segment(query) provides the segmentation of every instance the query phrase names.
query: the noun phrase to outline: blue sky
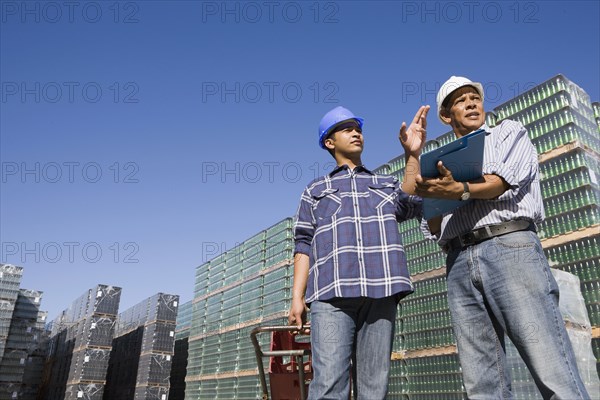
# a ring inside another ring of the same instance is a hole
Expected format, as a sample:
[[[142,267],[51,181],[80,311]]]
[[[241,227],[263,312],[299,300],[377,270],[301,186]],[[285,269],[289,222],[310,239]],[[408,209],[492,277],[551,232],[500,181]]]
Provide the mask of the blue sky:
[[[276,2],[164,1],[28,2],[0,0],[0,160],[0,261],[25,267],[22,287],[45,291],[42,304],[52,319],[88,288],[100,282],[123,287],[121,311],[159,291],[181,295],[182,301],[192,299],[195,267],[216,255],[216,248],[226,250],[295,212],[303,185],[330,169],[332,158],[317,146],[317,127],[322,114],[341,104],[365,118],[363,163],[373,168],[401,154],[397,132],[402,121],[411,119],[421,103],[435,105],[436,88],[451,75],[463,75],[482,82],[487,91],[486,108],[490,109],[561,72],[588,92],[594,102],[600,100],[600,7],[597,1],[560,1],[434,2],[412,1],[280,1]],[[429,133],[433,138],[448,131],[434,116],[429,118]]]

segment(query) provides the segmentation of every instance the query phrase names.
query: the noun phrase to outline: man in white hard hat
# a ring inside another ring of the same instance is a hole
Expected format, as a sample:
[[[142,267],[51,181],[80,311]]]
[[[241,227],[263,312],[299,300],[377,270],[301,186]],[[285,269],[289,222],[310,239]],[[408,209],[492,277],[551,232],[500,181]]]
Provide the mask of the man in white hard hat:
[[[453,76],[440,87],[437,97],[438,116],[443,123],[451,126],[457,139],[481,128],[486,132],[483,160],[483,178],[470,182],[456,182],[451,171],[438,163],[439,176],[435,178],[416,176],[414,192],[407,187],[407,192],[426,197],[472,201],[423,225],[446,251],[448,299],[466,391],[469,399],[503,399],[512,398],[509,372],[506,361],[504,336],[505,332],[517,348],[545,399],[589,399],[588,394],[580,377],[571,344],[558,307],[558,287],[552,275],[536,232],[536,226],[544,217],[536,151],[521,123],[506,119],[492,129],[485,124],[483,85],[463,77]]]
[[[302,194],[295,227],[294,278],[291,307],[288,322],[301,328],[306,320],[307,303],[311,310],[311,341],[313,376],[309,389],[309,399],[348,399],[350,391],[350,373],[351,369],[355,398],[374,400],[386,398],[397,305],[400,299],[413,291],[406,264],[406,258],[397,227],[397,222],[420,216],[422,205],[420,197],[406,195],[395,177],[375,174],[363,165],[361,159],[364,143],[362,132],[363,120],[343,107],[336,107],[324,116],[319,126],[319,145],[335,158],[337,166],[328,174],[309,183]],[[414,137],[423,139],[412,143],[402,140],[408,164],[415,169],[424,141],[428,107],[420,107],[410,127],[402,126],[403,138]],[[406,177],[401,186],[415,186],[414,175]]]

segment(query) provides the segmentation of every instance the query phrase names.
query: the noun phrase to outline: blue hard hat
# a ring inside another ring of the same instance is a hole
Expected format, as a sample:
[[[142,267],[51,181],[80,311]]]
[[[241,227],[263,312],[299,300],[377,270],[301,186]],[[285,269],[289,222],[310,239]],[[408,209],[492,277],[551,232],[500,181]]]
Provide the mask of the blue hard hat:
[[[340,123],[348,120],[355,119],[361,129],[362,129],[364,119],[354,115],[351,111],[343,107],[339,106],[327,112],[321,120],[319,126],[319,144],[321,148],[326,149],[324,144],[324,140],[334,127]]]

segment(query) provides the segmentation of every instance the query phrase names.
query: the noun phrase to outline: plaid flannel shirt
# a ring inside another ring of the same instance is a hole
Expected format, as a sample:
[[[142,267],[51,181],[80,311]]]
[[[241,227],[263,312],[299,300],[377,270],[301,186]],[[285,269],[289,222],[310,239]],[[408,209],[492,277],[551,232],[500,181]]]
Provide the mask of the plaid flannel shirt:
[[[295,223],[295,253],[307,254],[311,260],[305,298],[307,303],[339,297],[359,297],[380,298],[396,295],[400,298],[413,292],[413,286],[409,276],[405,255],[397,223],[415,217],[420,217],[422,212],[422,199],[417,196],[410,196],[401,190],[399,180],[392,176],[377,175],[360,165],[351,171],[346,164],[335,168],[332,172],[311,182],[303,191]]]

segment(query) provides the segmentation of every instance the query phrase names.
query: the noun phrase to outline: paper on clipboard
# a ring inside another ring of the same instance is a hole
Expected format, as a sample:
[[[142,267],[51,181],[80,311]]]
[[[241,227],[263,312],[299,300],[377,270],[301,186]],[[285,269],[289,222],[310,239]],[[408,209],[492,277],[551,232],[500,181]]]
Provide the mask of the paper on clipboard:
[[[451,171],[455,180],[461,182],[473,180],[482,176],[482,171],[485,136],[485,130],[481,129],[462,137],[446,145],[421,155],[420,160],[421,175],[424,177],[435,177],[439,175],[437,168],[438,161],[442,161],[444,166]],[[428,198],[423,198],[423,213],[425,219],[429,219],[447,212],[464,205],[472,201],[451,200]]]

